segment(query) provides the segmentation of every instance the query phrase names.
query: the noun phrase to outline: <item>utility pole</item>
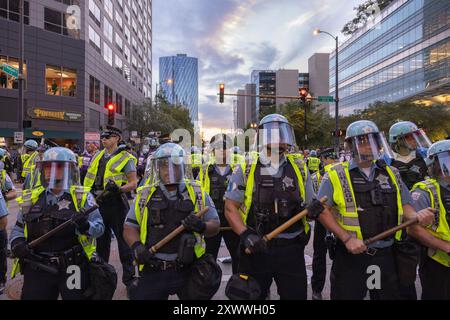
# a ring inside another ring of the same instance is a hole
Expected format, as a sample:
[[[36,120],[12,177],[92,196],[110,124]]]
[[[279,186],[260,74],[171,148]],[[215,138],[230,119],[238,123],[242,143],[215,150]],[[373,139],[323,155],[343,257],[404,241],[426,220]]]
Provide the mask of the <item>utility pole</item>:
[[[19,60],[18,83],[18,88],[19,92],[18,99],[18,131],[23,133],[24,107],[24,81],[23,72],[24,50],[24,0],[19,0],[19,17],[20,15],[19,22]]]

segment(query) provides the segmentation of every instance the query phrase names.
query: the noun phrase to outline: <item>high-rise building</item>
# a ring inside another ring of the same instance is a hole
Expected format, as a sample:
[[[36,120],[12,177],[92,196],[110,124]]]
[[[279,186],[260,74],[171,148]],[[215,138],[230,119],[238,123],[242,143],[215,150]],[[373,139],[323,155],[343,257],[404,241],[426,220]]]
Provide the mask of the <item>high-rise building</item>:
[[[99,126],[105,126],[107,122],[107,111],[105,107],[108,103],[114,103],[116,107],[115,125],[126,132],[126,118],[132,115],[132,105],[140,103],[151,94],[152,60],[152,1],[94,0],[76,1],[34,0],[25,2],[24,51],[24,71],[25,81],[23,119],[32,121],[32,127],[24,130],[26,139],[35,137],[32,132],[38,130],[44,133],[44,137],[54,140],[61,145],[82,144],[86,133],[99,133]],[[19,54],[19,29],[18,0],[5,0],[0,3],[0,66],[5,64],[17,69]],[[18,79],[3,70],[0,74],[0,137],[12,140],[13,134],[18,128]]]
[[[245,129],[246,125],[246,121],[245,116],[246,112],[245,101],[246,100],[244,96],[237,96],[236,103],[236,122],[237,128],[244,129]],[[245,94],[245,90],[240,89],[237,92],[238,95],[242,95]]]
[[[162,91],[165,96],[171,104],[184,106],[189,109],[190,117],[193,122],[198,120],[198,62],[197,58],[189,57],[185,54],[177,54],[176,56],[162,57],[159,60],[159,84]]]
[[[251,83],[255,85],[256,95],[266,95],[293,96],[297,97],[299,94],[298,90],[302,87],[309,88],[309,77],[308,73],[299,73],[298,70],[254,70],[251,74]],[[265,98],[256,98],[255,105],[256,103],[256,114],[258,119],[260,111],[266,107],[283,104],[292,100],[284,98],[279,99]]]
[[[314,97],[323,96],[328,96],[329,88],[329,53],[315,53],[308,59],[309,83],[309,90],[310,94]],[[314,105],[320,110],[325,109],[328,113],[330,109],[329,103],[321,103],[317,101],[314,101]]]
[[[362,109],[376,101],[385,101],[392,102],[406,99],[412,101],[450,103],[450,13],[448,1],[436,0],[395,0],[382,10],[377,23],[363,27],[356,32],[347,40],[339,46],[339,83],[340,115],[352,114],[356,109]],[[335,53],[330,54],[330,74],[329,89],[330,95],[334,95],[335,89]]]

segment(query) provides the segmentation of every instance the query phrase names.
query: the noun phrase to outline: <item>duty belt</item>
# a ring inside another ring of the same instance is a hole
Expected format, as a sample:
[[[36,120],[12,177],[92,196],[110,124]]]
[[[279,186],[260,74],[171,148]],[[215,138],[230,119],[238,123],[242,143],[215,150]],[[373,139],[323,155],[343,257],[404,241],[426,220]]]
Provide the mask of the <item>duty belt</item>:
[[[79,265],[84,262],[86,258],[84,254],[82,246],[76,246],[66,251],[56,253],[52,252],[41,252],[37,253],[47,264],[55,266],[61,269],[66,268],[71,265]]]
[[[151,271],[165,271],[170,269],[181,270],[184,266],[184,265],[177,261],[169,261],[153,259],[151,263],[149,263],[145,264],[144,270]]]

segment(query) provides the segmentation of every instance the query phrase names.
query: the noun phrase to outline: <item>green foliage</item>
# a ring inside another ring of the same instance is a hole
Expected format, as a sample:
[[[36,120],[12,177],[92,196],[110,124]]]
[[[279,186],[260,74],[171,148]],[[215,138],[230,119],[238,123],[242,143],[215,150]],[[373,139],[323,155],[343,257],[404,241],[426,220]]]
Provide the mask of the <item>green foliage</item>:
[[[341,31],[345,35],[350,35],[354,33],[366,23],[370,17],[372,17],[375,13],[373,9],[377,6],[379,7],[380,11],[390,4],[393,0],[367,0],[353,9],[356,11],[356,17],[350,21],[346,23]]]
[[[410,102],[396,102],[392,103],[384,102],[375,102],[366,109],[361,110],[357,110],[351,115],[344,117],[340,117],[339,122],[340,129],[346,129],[350,123],[359,120],[370,120],[375,122],[381,131],[387,135],[391,126],[398,121],[412,121],[425,130],[430,139],[434,142],[446,138],[450,131],[450,106],[439,104],[428,106],[417,104]],[[307,111],[308,148],[314,148],[332,146],[334,137],[331,136],[331,132],[335,130],[335,123],[334,118],[324,111],[318,111],[313,107]],[[261,114],[267,114],[276,112],[286,116],[293,127],[297,143],[302,149],[304,146],[304,107],[295,101],[279,106],[278,108],[272,107]],[[331,111],[335,105],[330,104]]]
[[[143,104],[133,106],[133,114],[131,118],[127,118],[127,127],[129,131],[137,131],[140,138],[147,136],[146,135],[151,131],[161,131],[162,134],[170,134],[173,130],[181,128],[188,129],[192,134],[194,129],[187,108],[180,106],[169,105],[165,99],[158,99],[158,107],[148,102],[144,102]]]

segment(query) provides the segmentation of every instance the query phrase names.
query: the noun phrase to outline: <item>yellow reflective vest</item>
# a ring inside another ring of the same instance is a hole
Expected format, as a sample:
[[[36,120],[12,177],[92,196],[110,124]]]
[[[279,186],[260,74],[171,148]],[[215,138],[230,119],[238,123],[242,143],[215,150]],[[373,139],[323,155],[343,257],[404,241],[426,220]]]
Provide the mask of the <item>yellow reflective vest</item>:
[[[197,179],[198,181],[202,182],[204,178],[203,165],[203,159],[201,154],[198,154],[195,153],[191,154],[191,165],[192,169],[199,168],[199,171],[198,180],[197,177],[193,177],[193,179]]]
[[[319,170],[320,164],[321,162],[319,158],[315,157],[309,157],[307,160],[309,170],[315,172]]]
[[[348,161],[331,166],[328,170],[329,177],[333,187],[333,200],[336,205],[336,208],[338,212],[338,223],[342,228],[355,236],[359,239],[363,240],[363,238],[359,222],[358,213],[356,200],[348,168],[349,164]],[[386,166],[386,171],[396,187],[398,214],[398,224],[401,224],[403,219],[403,208],[401,196],[401,191],[398,182],[399,178],[392,170],[389,166]],[[400,240],[403,231],[399,230],[395,235],[396,240]]]
[[[259,154],[255,152],[251,152],[249,156],[251,162],[247,164],[246,171],[244,177],[246,181],[246,186],[244,196],[244,201],[239,210],[243,221],[246,225],[249,212],[252,204],[252,200],[254,188],[254,179],[256,167],[258,162]],[[298,182],[299,190],[301,198],[305,201],[305,183],[307,179],[308,175],[306,165],[303,160],[299,157],[293,154],[287,154],[286,157],[287,161],[291,164],[295,172]],[[301,221],[303,221],[305,232],[309,232],[310,228],[308,223],[306,217]]]
[[[120,151],[108,160],[106,165],[104,177],[103,182],[103,188],[111,180],[115,182],[119,187],[122,185],[127,183],[127,179],[125,175],[122,170],[128,162],[130,160],[132,160],[132,156],[126,151]],[[94,184],[98,169],[100,160],[103,156],[106,150],[102,150],[95,155],[91,162],[86,174],[84,181],[84,187],[92,188]]]
[[[47,189],[41,186],[36,188],[24,191],[22,196],[16,199],[20,206],[23,214],[27,214],[30,209],[37,201],[42,193]],[[84,206],[90,189],[85,188],[81,186],[71,186],[70,191],[75,208],[78,213]],[[96,249],[95,238],[84,235],[78,235],[78,241],[82,246],[86,255],[89,260],[91,259]],[[15,259],[12,270],[11,274],[11,278],[14,278],[18,271],[20,273],[20,266],[19,259]],[[28,233],[26,223],[24,229],[24,235],[26,239],[28,237]]]
[[[140,241],[144,244],[146,244],[147,236],[147,231],[148,211],[147,204],[158,187],[154,186],[146,185],[137,189],[137,194],[135,202],[135,211],[136,219],[140,227]],[[185,179],[185,185],[190,198],[195,207],[195,213],[205,207],[205,192],[201,185],[197,182]],[[195,233],[196,243],[194,249],[197,258],[200,258],[205,252],[206,245],[205,244],[204,238],[201,234]],[[145,265],[140,265],[138,270],[142,270]]]
[[[439,210],[439,217],[431,226],[427,228],[435,237],[444,241],[450,242],[450,230],[447,218],[447,212],[443,204],[440,190],[440,186],[438,182],[434,179],[430,179],[418,183],[414,185],[412,191],[416,189],[420,189],[428,192],[430,197],[431,207],[435,209]],[[428,256],[439,263],[447,267],[450,267],[450,256],[446,252],[439,250],[428,248]]]
[[[209,194],[210,192],[210,186],[209,167],[212,165],[214,165],[214,162],[210,162],[206,167],[204,175],[204,180],[202,181],[202,185],[204,189],[205,192]],[[233,172],[235,169],[236,165],[240,165],[244,174],[245,170],[245,160],[243,164],[240,160],[239,162],[233,163],[230,166],[230,170]]]
[[[32,155],[26,154],[21,155],[22,164],[23,164],[22,172],[21,174],[22,178],[25,178],[27,174],[28,174],[31,172],[32,168],[34,165],[35,159],[38,154],[38,152],[36,151],[31,154]]]

